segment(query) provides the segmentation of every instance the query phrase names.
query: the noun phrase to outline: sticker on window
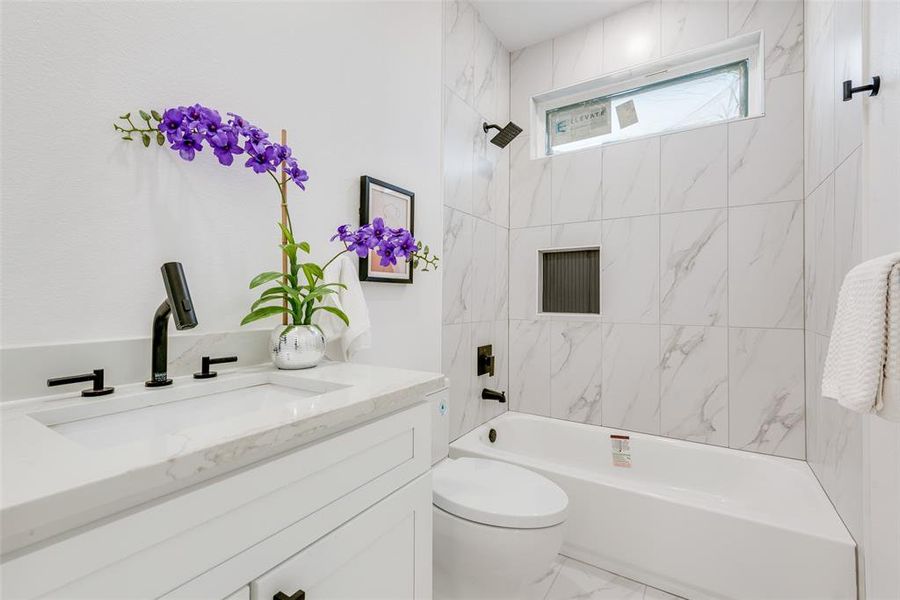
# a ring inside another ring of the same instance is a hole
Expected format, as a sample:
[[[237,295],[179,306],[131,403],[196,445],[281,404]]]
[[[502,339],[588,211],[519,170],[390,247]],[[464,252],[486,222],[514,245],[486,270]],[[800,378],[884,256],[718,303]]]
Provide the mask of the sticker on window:
[[[629,100],[616,106],[616,111],[620,129],[623,129],[637,123],[638,119],[635,106],[633,100]]]
[[[611,133],[610,103],[609,99],[593,99],[548,114],[550,122],[550,142],[552,146],[568,143],[582,139],[605,135]]]

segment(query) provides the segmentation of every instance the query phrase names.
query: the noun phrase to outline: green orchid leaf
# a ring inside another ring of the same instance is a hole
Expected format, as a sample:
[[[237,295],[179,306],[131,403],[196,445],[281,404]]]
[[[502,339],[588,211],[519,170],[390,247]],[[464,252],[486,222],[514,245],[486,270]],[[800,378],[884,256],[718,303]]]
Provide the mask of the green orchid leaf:
[[[139,110],[139,114],[142,119],[148,122],[149,122],[151,118],[149,114],[142,110]]]
[[[249,287],[251,289],[257,287],[262,284],[271,281],[281,278],[285,275],[280,272],[265,272],[258,275],[251,280]]]
[[[151,110],[151,114],[154,120],[158,121],[162,121],[162,116],[155,110]]]
[[[260,293],[260,298],[276,295],[280,296],[285,293],[282,285],[278,285],[267,289]]]
[[[284,253],[288,256],[292,263],[296,262],[297,254],[298,250],[309,253],[309,245],[305,242],[301,242],[299,243],[293,243],[285,244],[280,246]],[[291,272],[296,273],[296,265],[291,265],[295,267]]]
[[[162,146],[165,142],[165,137],[162,132],[158,132],[156,135],[156,140],[159,146]]]
[[[323,310],[335,315],[343,321],[345,325],[349,326],[349,319],[345,313],[339,309],[331,306],[319,306],[312,309],[313,313],[320,310]]]
[[[254,311],[265,302],[273,301],[277,301],[282,304],[284,300],[284,295],[270,295],[268,296],[262,297],[257,300],[251,305],[250,310],[252,312]]]
[[[324,296],[337,293],[337,291],[332,289],[320,287],[311,291],[305,296],[304,301],[312,301],[324,298]]]
[[[302,263],[300,266],[304,273],[310,286],[314,286],[316,280],[324,277],[323,269],[314,263]]]
[[[252,311],[243,318],[240,325],[245,325],[252,322],[272,316],[281,314],[288,311],[281,306],[267,306]]]
[[[293,236],[288,228],[282,223],[278,223],[278,225],[281,230],[286,241],[290,244],[294,244],[295,242]]]
[[[146,133],[143,133],[141,137],[142,137],[142,142],[145,147],[149,147],[151,140],[150,136]]]

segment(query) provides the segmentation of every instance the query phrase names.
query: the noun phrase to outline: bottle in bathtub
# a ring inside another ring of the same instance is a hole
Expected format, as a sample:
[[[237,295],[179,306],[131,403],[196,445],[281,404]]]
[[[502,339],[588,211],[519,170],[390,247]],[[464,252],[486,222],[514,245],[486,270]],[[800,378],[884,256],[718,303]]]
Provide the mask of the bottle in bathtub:
[[[610,436],[612,455],[612,462],[614,467],[631,468],[630,437],[626,435],[612,434]]]

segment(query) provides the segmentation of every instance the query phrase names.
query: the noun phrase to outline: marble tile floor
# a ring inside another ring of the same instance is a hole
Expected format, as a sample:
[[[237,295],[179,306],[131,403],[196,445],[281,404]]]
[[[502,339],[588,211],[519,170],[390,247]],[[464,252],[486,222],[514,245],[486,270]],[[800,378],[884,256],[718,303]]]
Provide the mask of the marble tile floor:
[[[679,600],[679,597],[559,554],[554,562],[545,574],[532,584],[526,596],[526,600]]]

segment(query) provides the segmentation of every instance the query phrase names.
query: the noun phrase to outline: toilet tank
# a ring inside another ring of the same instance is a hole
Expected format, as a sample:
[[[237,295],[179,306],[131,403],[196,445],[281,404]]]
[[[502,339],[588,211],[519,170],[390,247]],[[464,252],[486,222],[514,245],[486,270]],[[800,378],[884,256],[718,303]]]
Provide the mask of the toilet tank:
[[[432,422],[432,464],[435,464],[448,456],[449,444],[449,388],[444,388],[427,396],[426,397],[431,406]]]

